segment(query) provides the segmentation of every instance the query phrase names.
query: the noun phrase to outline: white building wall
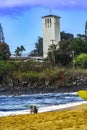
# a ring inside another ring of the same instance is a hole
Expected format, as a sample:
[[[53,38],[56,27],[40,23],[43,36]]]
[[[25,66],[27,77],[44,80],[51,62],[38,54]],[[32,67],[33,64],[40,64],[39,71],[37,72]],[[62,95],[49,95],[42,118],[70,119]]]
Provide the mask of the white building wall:
[[[53,40],[55,44],[59,44],[58,43],[60,40],[60,21],[59,23],[60,17],[58,17],[54,15],[49,15],[47,16],[42,17],[42,24],[43,38],[43,57],[46,58],[47,57],[49,45],[53,44],[52,43],[52,39]]]

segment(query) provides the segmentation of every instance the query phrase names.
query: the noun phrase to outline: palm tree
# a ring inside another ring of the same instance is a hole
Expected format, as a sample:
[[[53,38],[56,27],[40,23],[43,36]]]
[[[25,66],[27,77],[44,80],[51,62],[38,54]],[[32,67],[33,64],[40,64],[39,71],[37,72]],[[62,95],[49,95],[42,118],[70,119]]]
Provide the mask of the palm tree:
[[[21,47],[17,47],[17,49],[15,51],[15,55],[17,56],[21,56],[23,51],[26,51],[23,45],[19,46]]]

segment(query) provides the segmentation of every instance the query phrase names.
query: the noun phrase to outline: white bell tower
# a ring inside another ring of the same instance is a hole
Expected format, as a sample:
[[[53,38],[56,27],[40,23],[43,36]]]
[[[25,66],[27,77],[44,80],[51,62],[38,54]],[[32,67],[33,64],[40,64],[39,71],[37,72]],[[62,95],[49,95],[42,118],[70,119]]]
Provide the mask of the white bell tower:
[[[54,44],[58,44],[58,43],[60,40],[60,17],[55,15],[46,15],[48,16],[43,16],[42,19],[42,24],[43,38],[43,58],[46,58],[47,57],[49,45],[51,45],[54,41]]]

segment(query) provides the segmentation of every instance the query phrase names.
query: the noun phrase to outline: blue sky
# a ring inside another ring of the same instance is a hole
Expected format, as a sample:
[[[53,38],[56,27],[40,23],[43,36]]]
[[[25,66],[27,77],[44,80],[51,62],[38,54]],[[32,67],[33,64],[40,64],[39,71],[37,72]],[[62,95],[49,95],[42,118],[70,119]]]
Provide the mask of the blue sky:
[[[49,0],[42,0],[44,1],[38,0],[0,0],[0,22],[3,28],[3,30],[5,38],[5,42],[9,45],[11,53],[14,53],[15,49],[19,46],[22,45],[25,47],[26,51],[27,54],[35,48],[35,44],[38,38],[38,36],[41,36],[42,38],[42,22],[41,18],[42,16],[50,14],[50,9],[52,13],[52,14],[57,15],[61,17],[60,22],[60,27],[61,31],[65,31],[65,32],[74,34],[75,37],[77,33],[78,34],[84,34],[85,27],[85,23],[87,19],[87,1],[85,0]]]

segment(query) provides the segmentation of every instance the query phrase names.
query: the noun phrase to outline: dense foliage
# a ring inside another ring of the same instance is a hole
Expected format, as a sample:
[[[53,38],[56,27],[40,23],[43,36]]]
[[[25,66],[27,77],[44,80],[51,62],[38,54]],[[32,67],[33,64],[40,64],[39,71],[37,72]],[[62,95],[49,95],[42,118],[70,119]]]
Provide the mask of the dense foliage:
[[[87,54],[86,53],[82,53],[75,58],[76,66],[82,68],[87,68]]]
[[[22,52],[25,51],[26,51],[26,50],[22,44],[21,46],[16,48],[15,52],[15,56],[22,56]]]
[[[72,39],[74,38],[73,34],[64,32],[63,30],[61,33],[61,40],[65,40]]]
[[[86,53],[85,54],[87,53],[87,42],[86,42],[84,37],[82,35],[80,36],[78,38],[78,36],[75,38],[71,37],[73,38],[69,37],[71,38],[67,37],[69,38],[66,37],[67,40],[64,39],[60,41],[57,45],[58,46],[53,45],[49,46],[49,50],[50,50],[48,54],[48,59],[49,57],[50,61],[53,61],[54,58],[55,64],[63,66],[67,66],[71,65],[72,61],[73,63],[73,58],[74,58],[82,53]],[[86,66],[87,62],[87,60],[85,63],[85,68],[87,65]]]
[[[9,48],[9,46],[5,43],[0,43],[0,60],[8,60],[10,58],[11,54]]]
[[[17,61],[0,61],[0,86],[7,87],[8,87],[9,90],[20,89],[24,89],[26,86],[28,90],[29,89],[33,87],[36,88],[48,88],[52,86],[58,87],[59,86],[63,87],[64,86],[72,86],[74,81],[77,86],[79,84],[80,78],[82,79],[82,77],[80,76],[84,75],[83,77],[85,76],[86,79],[87,75],[85,71],[82,72],[76,69],[74,72],[73,68],[70,68],[70,69],[58,67],[52,67],[50,62],[41,63],[37,62],[33,62],[27,61],[29,62]],[[85,79],[84,78],[83,82],[80,83],[85,83]]]
[[[36,43],[35,44],[35,49],[32,51],[31,51],[30,55],[33,56],[43,56],[43,38],[39,37],[38,38],[38,39]]]

